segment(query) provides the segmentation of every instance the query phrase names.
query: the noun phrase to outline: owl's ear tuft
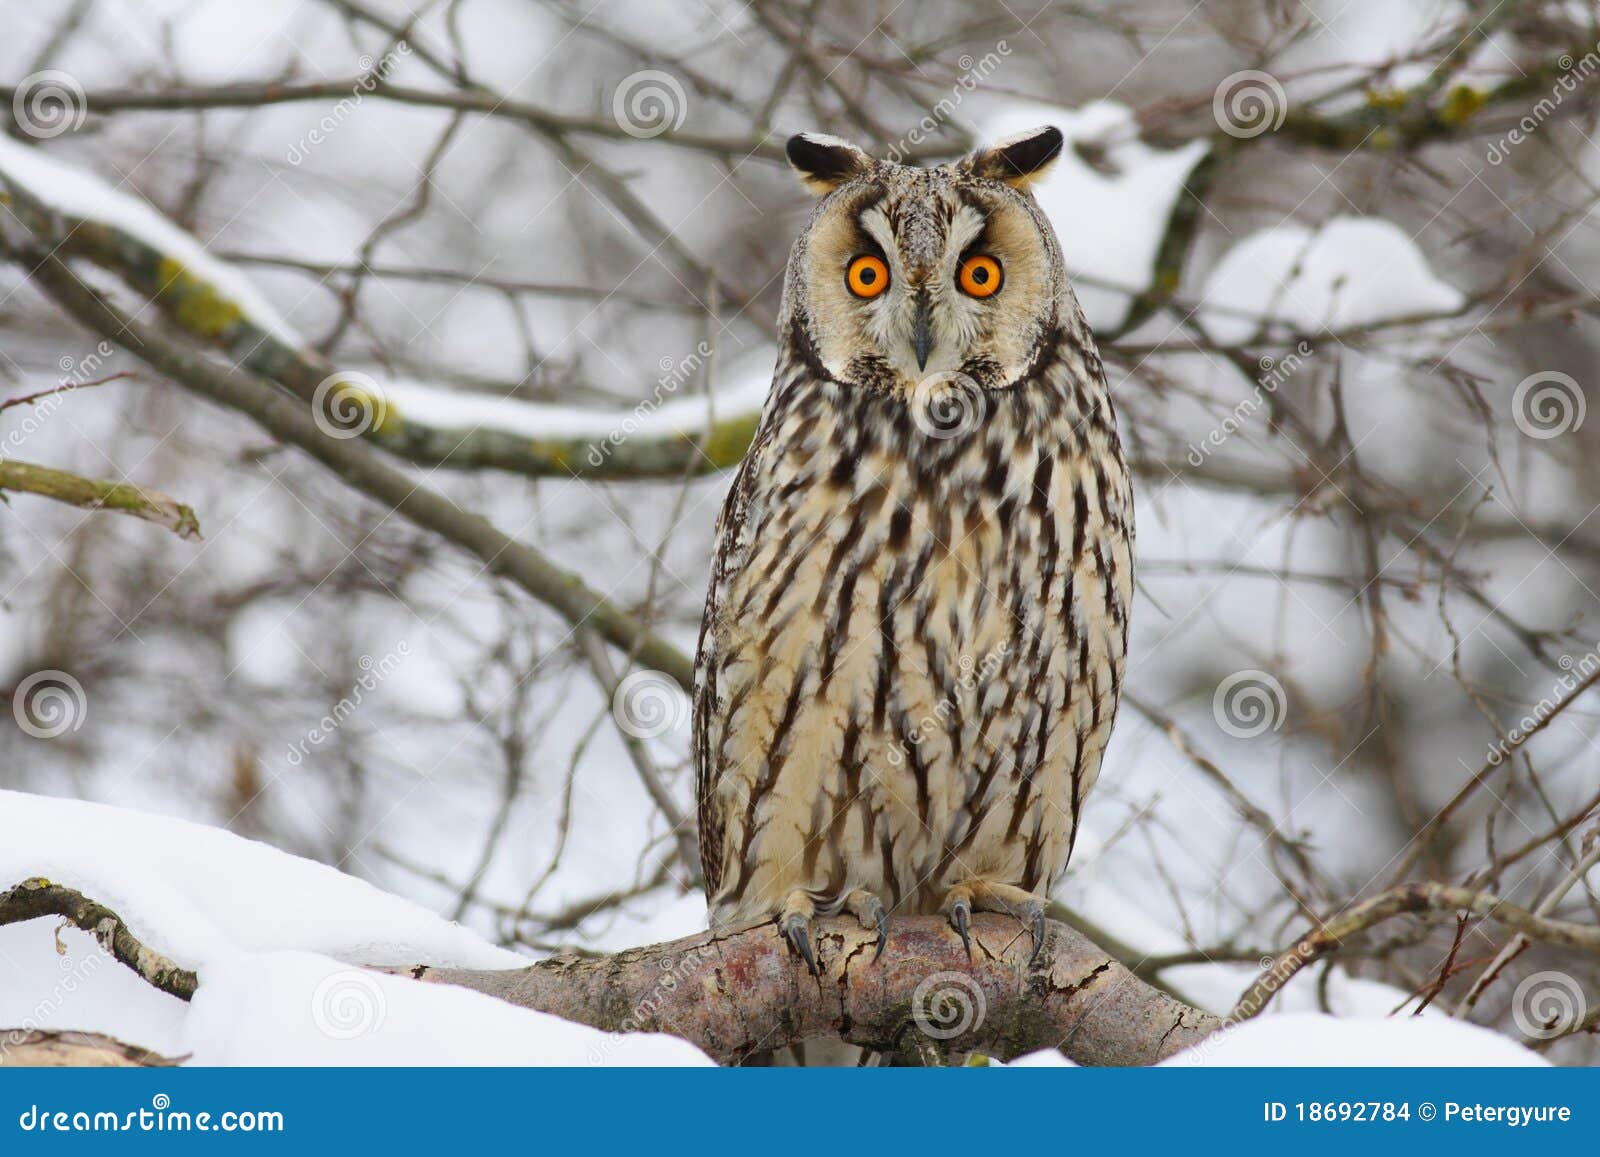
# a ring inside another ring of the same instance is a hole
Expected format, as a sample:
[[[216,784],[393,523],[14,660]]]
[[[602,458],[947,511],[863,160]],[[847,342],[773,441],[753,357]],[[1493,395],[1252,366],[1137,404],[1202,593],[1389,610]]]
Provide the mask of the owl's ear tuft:
[[[789,138],[786,148],[788,159],[808,189],[819,197],[871,168],[871,160],[863,151],[843,139],[820,133],[800,133]]]
[[[1042,126],[1006,139],[976,153],[969,160],[970,169],[977,176],[1002,182],[1020,190],[1025,190],[1045,175],[1060,155],[1064,144],[1063,133],[1053,126]]]

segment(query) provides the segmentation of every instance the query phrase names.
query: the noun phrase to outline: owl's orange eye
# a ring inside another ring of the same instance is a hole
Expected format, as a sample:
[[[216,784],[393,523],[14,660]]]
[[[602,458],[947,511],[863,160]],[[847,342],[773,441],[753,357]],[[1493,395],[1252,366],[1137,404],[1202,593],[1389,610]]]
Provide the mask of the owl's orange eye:
[[[851,292],[858,297],[871,299],[879,295],[889,286],[889,273],[886,263],[879,257],[869,254],[863,254],[852,259],[847,269],[847,285]]]
[[[959,271],[959,285],[964,292],[973,297],[984,298],[991,296],[1000,289],[1003,281],[1003,270],[998,260],[988,255],[974,255],[964,260]]]

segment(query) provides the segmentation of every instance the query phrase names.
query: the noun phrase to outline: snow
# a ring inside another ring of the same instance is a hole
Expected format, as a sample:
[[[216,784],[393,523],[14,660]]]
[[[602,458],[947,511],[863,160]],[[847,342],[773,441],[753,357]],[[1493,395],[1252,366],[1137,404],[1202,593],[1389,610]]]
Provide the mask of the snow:
[[[297,951],[240,955],[211,965],[191,1007],[188,1036],[197,1065],[589,1065],[593,1064],[707,1066],[713,1063],[697,1048],[677,1038],[658,1034],[609,1034],[464,989],[342,967],[322,956]]]
[[[663,1035],[604,1033],[461,989],[371,971],[358,965],[440,962],[478,968],[519,967],[528,961],[426,910],[336,871],[218,829],[106,805],[0,791],[0,881],[41,876],[76,889],[116,910],[146,944],[200,973],[201,987],[189,1005],[158,992],[103,954],[90,936],[50,918],[0,928],[0,1027],[70,1028],[101,1032],[205,1065],[538,1064],[705,1065],[710,1059],[687,1042]],[[1373,1013],[1394,1003],[1397,990],[1335,976],[1328,989],[1334,1004],[1355,1014],[1349,1019],[1300,1010],[1313,995],[1289,984],[1268,1012],[1168,1060],[1169,1065],[1329,1064],[1542,1065],[1544,1060],[1505,1036],[1439,1015],[1382,1017]],[[703,923],[703,903],[688,899],[665,907],[646,931],[646,941],[691,933]],[[1146,922],[1123,918],[1112,931],[1150,952],[1177,939]],[[1090,909],[1100,920],[1135,911],[1125,900],[1102,888]],[[1211,996],[1243,988],[1250,971],[1232,966],[1203,966],[1220,970]],[[1013,1062],[1022,1065],[1064,1063],[1049,1050]]]
[[[191,1004],[159,993],[103,954],[89,935],[70,929],[54,935],[61,921],[45,919],[0,928],[0,1027],[70,1028],[103,1032],[202,1064],[708,1064],[705,1054],[680,1039],[648,1034],[610,1035],[468,991],[368,971],[355,965],[427,963],[486,969],[521,967],[528,960],[416,905],[330,868],[211,827],[105,805],[0,791],[0,880],[8,885],[36,875],[73,888],[117,911],[145,944],[199,973],[202,985]]]
[[[336,870],[216,828],[106,805],[0,791],[0,879],[9,883],[37,875],[76,889],[116,910],[149,946],[191,968],[229,951],[297,948],[369,964],[429,963],[478,968],[515,967],[527,961],[414,904]]]
[[[244,274],[213,255],[196,239],[138,197],[107,183],[95,174],[53,158],[39,148],[28,146],[0,134],[0,175],[59,213],[119,228],[183,264],[191,274],[211,283],[224,297],[232,300],[254,324],[291,344],[299,344],[299,338]]]
[[[1178,1068],[1197,1067],[1548,1067],[1548,1062],[1534,1052],[1490,1029],[1440,1016],[1345,1019],[1321,1013],[1267,1015],[1233,1026],[1160,1063],[1160,1067]],[[1013,1059],[1006,1067],[1072,1067],[1072,1062],[1055,1049],[1046,1049]]]
[[[1189,172],[1206,150],[1202,141],[1173,150],[1155,150],[1139,140],[1133,111],[1115,102],[1096,102],[1077,110],[1023,101],[1006,101],[983,124],[983,139],[996,140],[1047,123],[1061,128],[1068,141],[1060,160],[1032,190],[1056,229],[1070,275],[1081,279],[1074,288],[1093,326],[1114,327],[1124,318],[1133,296],[1146,287],[1167,218]],[[712,419],[750,415],[760,410],[769,388],[774,349],[755,349],[727,374],[735,382],[712,395],[676,396],[697,360],[691,353],[674,366],[664,359],[661,378],[636,407],[601,409],[534,403],[442,388],[399,377],[378,380],[387,404],[404,419],[440,428],[492,428],[533,438],[599,439],[703,434]],[[1103,167],[1089,165],[1072,149],[1079,142],[1103,151]],[[1079,227],[1086,219],[1104,223],[1092,230]]]
[[[1067,142],[1057,163],[1031,190],[1055,228],[1074,289],[1092,326],[1098,330],[1117,327],[1125,317],[1133,296],[1147,287],[1164,227],[1189,173],[1207,150],[1204,141],[1192,141],[1175,150],[1157,150],[1140,141],[1134,112],[1119,102],[1097,101],[1076,109],[1011,100],[981,123],[981,140],[996,141],[1041,125],[1052,124],[1062,130]],[[1079,144],[1092,146],[1104,162],[1092,167],[1075,150]]]
[[[1260,317],[1304,333],[1376,323],[1415,315],[1445,313],[1461,309],[1465,300],[1460,291],[1434,275],[1414,241],[1394,223],[1376,217],[1334,217],[1315,230],[1293,223],[1254,233],[1229,249],[1207,280],[1201,317],[1207,330],[1221,343],[1243,342],[1258,333]]]
[[[1359,106],[1367,97],[1368,85],[1396,90],[1414,87],[1432,78],[1436,66],[1426,59],[1412,59],[1446,35],[1453,47],[1461,34],[1449,30],[1473,26],[1479,21],[1459,0],[1430,0],[1400,5],[1390,0],[1306,0],[1298,7],[1317,34],[1297,38],[1272,60],[1267,70],[1285,83],[1289,99],[1297,104],[1316,99],[1324,110],[1343,111]],[[1516,38],[1500,28],[1471,50],[1466,65],[1452,76],[1452,82],[1482,87],[1498,83],[1521,73],[1514,62]]]
[[[709,396],[696,390],[689,396],[677,397],[671,370],[653,387],[651,395],[633,407],[604,409],[527,402],[481,393],[438,388],[402,378],[379,381],[386,405],[403,419],[441,428],[492,428],[533,438],[606,440],[610,438],[691,436],[705,433],[710,422],[754,414],[760,410],[770,386],[776,351],[768,347],[742,361],[733,375],[736,383]]]
[[[1549,1062],[1520,1044],[1490,1029],[1440,1016],[1344,1019],[1319,1013],[1289,1013],[1259,1017],[1228,1029],[1161,1063],[1167,1067],[1198,1065],[1229,1066],[1419,1066],[1472,1067],[1476,1066],[1545,1067]]]

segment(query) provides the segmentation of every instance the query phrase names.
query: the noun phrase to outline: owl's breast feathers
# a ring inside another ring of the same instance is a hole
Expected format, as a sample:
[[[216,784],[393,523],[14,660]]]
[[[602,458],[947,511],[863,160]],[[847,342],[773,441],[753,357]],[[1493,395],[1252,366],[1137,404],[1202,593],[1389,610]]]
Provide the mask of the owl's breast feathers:
[[[1031,373],[1009,388],[963,390],[931,433],[907,399],[827,380],[798,352],[784,354],[758,435],[724,507],[697,665],[695,739],[702,855],[715,920],[728,923],[768,916],[797,887],[829,911],[853,888],[867,888],[901,911],[931,911],[950,885],[977,876],[1043,892],[1066,866],[1084,797],[1095,780],[1120,692],[1132,585],[1130,486],[1097,357],[1090,342],[1060,330]]]

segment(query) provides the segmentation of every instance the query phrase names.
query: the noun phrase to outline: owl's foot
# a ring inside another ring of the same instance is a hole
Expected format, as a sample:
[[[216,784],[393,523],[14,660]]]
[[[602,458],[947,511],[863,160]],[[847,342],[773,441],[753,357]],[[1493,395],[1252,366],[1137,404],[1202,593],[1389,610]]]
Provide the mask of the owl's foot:
[[[844,902],[845,910],[856,916],[864,928],[877,930],[876,950],[873,958],[875,962],[881,956],[887,943],[888,927],[888,920],[885,907],[879,897],[864,889],[857,889],[847,895]]]
[[[796,890],[789,894],[777,918],[779,926],[813,976],[818,976],[818,969],[809,934],[809,921],[815,913],[815,906],[809,894],[803,890]]]
[[[960,936],[970,962],[971,948],[969,932],[971,914],[975,911],[1012,915],[1029,926],[1033,934],[1034,946],[1028,962],[1030,968],[1039,962],[1045,943],[1045,903],[1042,898],[1019,887],[980,879],[965,882],[950,889],[941,907]]]

